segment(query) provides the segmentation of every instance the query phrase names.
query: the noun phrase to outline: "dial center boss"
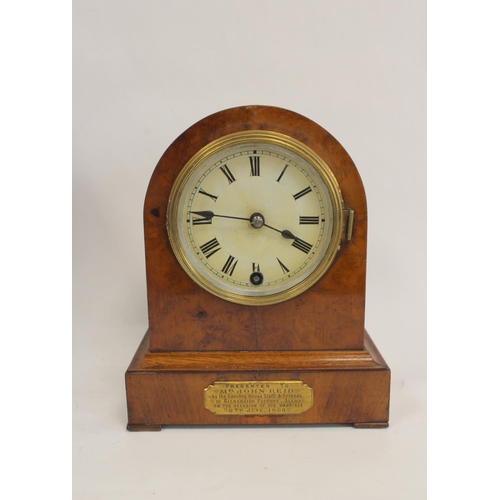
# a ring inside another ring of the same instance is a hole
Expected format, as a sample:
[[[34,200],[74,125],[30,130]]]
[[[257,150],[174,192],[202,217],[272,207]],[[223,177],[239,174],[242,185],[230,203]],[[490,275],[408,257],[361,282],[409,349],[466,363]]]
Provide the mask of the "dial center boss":
[[[265,223],[265,220],[263,215],[259,213],[255,213],[251,215],[250,219],[250,223],[253,227],[257,229],[263,227]]]

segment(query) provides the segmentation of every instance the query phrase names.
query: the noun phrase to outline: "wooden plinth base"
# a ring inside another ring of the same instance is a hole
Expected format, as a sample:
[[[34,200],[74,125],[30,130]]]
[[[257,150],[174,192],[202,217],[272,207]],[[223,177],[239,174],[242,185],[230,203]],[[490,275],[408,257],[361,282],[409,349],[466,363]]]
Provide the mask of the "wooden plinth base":
[[[126,373],[126,382],[128,417],[127,429],[131,431],[160,430],[162,425],[317,424],[352,424],[358,428],[379,428],[388,426],[389,411],[390,369],[365,331],[365,349],[360,351],[222,351],[150,353],[149,348],[149,334],[146,334]],[[283,381],[300,380],[313,390],[313,406],[301,414],[271,415],[218,415],[205,408],[203,395],[205,388],[217,381]]]

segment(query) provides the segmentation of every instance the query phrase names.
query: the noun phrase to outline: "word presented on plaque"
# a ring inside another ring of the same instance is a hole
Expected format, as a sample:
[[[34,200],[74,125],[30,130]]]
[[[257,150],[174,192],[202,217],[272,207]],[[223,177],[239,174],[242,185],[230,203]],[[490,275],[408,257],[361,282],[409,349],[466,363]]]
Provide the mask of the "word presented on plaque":
[[[313,390],[301,381],[217,381],[204,389],[204,406],[214,414],[223,415],[275,415],[300,414],[311,408],[313,403]]]

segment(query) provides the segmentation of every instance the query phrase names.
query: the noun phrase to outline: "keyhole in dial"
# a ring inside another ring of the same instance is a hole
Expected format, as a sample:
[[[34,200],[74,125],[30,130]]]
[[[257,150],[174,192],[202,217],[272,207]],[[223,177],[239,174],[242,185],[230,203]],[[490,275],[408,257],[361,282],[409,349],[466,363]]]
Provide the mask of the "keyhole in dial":
[[[262,284],[264,280],[263,274],[260,272],[253,272],[250,276],[250,281],[253,285],[258,286]]]

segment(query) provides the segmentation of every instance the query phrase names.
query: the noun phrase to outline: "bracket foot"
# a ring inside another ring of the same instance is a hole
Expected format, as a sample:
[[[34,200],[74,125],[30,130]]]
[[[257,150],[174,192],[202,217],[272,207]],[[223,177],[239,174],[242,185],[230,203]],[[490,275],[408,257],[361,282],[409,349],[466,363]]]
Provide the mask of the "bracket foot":
[[[353,427],[356,428],[386,428],[390,425],[389,424],[388,422],[368,422],[364,423],[353,423]]]
[[[127,426],[127,430],[130,431],[161,431],[162,426],[160,425],[162,424],[132,424],[130,422]]]

